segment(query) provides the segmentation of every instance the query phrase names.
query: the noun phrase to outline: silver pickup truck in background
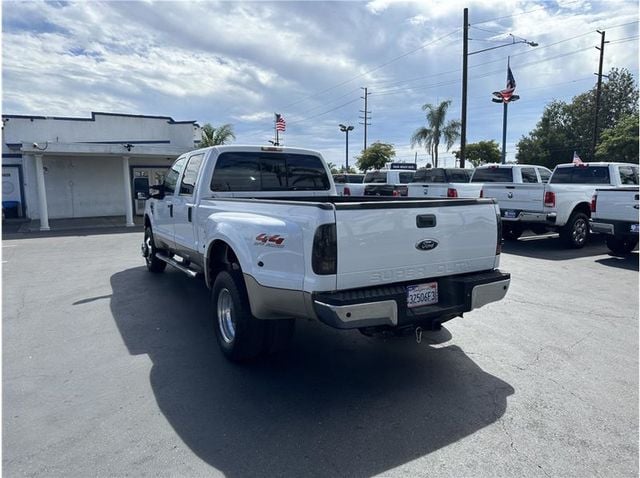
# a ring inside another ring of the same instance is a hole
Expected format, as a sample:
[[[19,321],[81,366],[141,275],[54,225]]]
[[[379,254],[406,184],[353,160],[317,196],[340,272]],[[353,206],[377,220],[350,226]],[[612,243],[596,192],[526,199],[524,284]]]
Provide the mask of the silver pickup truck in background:
[[[606,234],[606,243],[611,252],[617,255],[624,255],[629,253],[637,246],[639,237],[639,188],[635,187],[624,188],[597,189],[591,201],[591,229],[593,233]]]
[[[471,185],[470,180],[474,170],[459,168],[420,168],[415,174],[412,181],[408,186],[408,197],[415,197],[450,198],[465,197],[479,197],[482,185],[477,183]]]

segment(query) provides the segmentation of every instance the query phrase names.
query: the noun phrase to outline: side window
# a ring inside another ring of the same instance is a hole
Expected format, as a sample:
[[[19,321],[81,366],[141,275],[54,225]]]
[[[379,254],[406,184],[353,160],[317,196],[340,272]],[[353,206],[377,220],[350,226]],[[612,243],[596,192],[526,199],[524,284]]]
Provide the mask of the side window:
[[[171,167],[164,180],[164,190],[166,195],[173,194],[176,188],[178,178],[184,167],[185,166],[186,158],[182,157],[177,160]]]
[[[545,168],[537,168],[538,172],[540,176],[540,179],[542,183],[548,183],[549,179],[551,175],[551,172]]]
[[[184,195],[192,195],[194,191],[200,167],[202,163],[204,157],[204,153],[201,153],[190,157],[188,162],[181,182],[179,194]]]
[[[525,183],[537,183],[538,181],[536,173],[534,168],[530,168],[526,167],[528,168],[521,168],[522,182]]]
[[[639,185],[638,176],[638,168],[634,166],[620,166],[619,171],[621,183],[623,185]]]

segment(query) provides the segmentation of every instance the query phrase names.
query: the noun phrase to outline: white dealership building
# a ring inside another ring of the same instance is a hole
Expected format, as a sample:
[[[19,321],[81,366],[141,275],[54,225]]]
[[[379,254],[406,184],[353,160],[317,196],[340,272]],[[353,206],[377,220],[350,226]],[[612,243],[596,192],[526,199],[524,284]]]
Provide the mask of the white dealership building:
[[[175,121],[169,117],[105,113],[93,112],[90,118],[2,115],[2,175],[3,209],[21,217],[40,220],[40,229],[49,230],[49,219],[113,216],[124,216],[127,225],[134,225],[134,215],[143,213],[144,201],[137,199],[138,193],[162,180],[167,169],[177,156],[198,146],[201,130],[195,121]]]

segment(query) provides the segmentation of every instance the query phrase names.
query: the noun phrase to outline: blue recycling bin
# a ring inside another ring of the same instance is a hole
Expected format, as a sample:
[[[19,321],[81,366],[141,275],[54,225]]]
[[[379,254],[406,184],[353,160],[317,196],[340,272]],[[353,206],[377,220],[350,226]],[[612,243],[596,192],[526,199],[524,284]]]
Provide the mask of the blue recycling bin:
[[[6,218],[19,218],[20,201],[2,201],[3,217]]]

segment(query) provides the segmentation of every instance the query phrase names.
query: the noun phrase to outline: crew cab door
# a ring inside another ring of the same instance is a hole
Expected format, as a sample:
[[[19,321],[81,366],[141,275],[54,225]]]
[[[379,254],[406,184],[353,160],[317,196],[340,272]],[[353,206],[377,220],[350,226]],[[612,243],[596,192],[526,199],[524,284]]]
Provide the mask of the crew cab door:
[[[162,245],[169,248],[174,248],[174,226],[173,222],[174,210],[174,201],[178,180],[185,166],[187,158],[183,156],[178,158],[171,167],[163,182],[165,195],[163,199],[159,200],[154,200],[152,204],[153,208],[153,232],[156,239]]]
[[[180,183],[173,200],[173,214],[174,236],[175,248],[185,256],[189,257],[193,256],[192,251],[198,251],[198,246],[194,226],[195,222],[194,217],[195,212],[196,186],[202,164],[205,156],[205,152],[199,152],[189,156],[183,173],[180,178]]]

